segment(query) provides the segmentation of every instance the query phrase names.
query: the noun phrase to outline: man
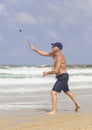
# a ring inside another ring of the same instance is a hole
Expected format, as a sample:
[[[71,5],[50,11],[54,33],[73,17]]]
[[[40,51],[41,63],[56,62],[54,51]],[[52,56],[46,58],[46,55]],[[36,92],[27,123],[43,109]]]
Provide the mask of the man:
[[[77,100],[71,91],[69,90],[68,83],[69,76],[66,70],[66,62],[65,58],[62,54],[61,51],[63,47],[62,43],[58,42],[50,44],[52,45],[52,52],[45,52],[36,48],[31,44],[30,43],[30,48],[34,51],[43,56],[47,56],[48,58],[48,56],[53,57],[54,65],[54,69],[52,71],[44,72],[43,71],[43,76],[52,75],[50,74],[55,74],[57,79],[56,83],[55,84],[52,89],[51,93],[52,99],[52,109],[50,113],[48,114],[55,114],[57,109],[57,93],[60,93],[63,89],[63,92],[71,98],[75,105],[75,111],[79,111],[77,110],[81,107],[80,106]]]

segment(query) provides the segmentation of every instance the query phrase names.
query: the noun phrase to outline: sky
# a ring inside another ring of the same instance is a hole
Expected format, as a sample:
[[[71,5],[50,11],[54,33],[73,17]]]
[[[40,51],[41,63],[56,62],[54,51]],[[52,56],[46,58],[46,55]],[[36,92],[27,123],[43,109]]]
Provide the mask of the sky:
[[[69,64],[92,64],[92,10],[92,0],[0,0],[0,65],[50,65],[54,64],[52,58],[48,57],[44,57],[37,54],[30,49],[28,44],[24,37],[26,35],[27,35],[33,45],[39,49],[43,50],[47,52],[51,52],[51,43],[56,42],[60,42],[63,44],[63,48],[62,52],[66,59],[68,65]],[[18,31],[22,28],[22,32]]]

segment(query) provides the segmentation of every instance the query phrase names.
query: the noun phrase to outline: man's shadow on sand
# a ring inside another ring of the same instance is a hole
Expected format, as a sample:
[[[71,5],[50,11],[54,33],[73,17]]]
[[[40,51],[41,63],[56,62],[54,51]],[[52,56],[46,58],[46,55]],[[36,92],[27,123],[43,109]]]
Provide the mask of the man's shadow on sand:
[[[48,109],[39,108],[34,110],[38,112],[43,112],[47,113],[51,111],[52,110]]]
[[[40,113],[48,113],[52,110],[51,109],[47,109],[39,108],[34,110],[37,112]],[[64,108],[63,112],[69,112],[71,110],[65,109]]]

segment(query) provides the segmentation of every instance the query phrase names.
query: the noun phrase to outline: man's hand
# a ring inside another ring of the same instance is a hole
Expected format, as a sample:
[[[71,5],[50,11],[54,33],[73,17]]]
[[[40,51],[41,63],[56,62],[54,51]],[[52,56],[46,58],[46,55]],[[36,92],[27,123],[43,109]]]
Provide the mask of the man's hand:
[[[31,44],[30,43],[30,48],[34,51],[36,51],[36,48]]]
[[[48,74],[48,72],[43,72],[43,77],[47,76]]]

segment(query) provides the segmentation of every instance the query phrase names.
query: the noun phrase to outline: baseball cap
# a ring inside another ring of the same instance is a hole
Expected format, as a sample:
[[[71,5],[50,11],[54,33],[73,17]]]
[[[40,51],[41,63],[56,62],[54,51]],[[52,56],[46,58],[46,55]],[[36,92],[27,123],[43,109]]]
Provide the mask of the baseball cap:
[[[56,43],[52,43],[50,44],[54,47],[58,47],[61,51],[63,47],[62,43],[58,42],[54,42]]]

